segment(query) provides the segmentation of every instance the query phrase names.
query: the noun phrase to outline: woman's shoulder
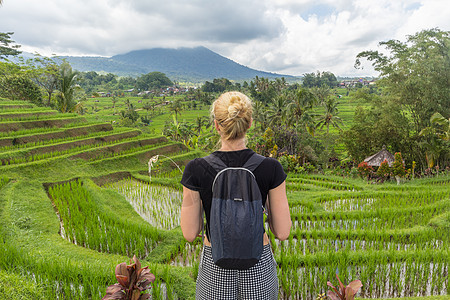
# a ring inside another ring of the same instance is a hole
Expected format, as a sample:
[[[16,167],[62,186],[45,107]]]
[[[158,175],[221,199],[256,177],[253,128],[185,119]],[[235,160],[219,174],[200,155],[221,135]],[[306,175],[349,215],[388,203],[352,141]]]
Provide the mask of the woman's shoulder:
[[[280,162],[276,159],[272,157],[265,157],[265,158],[262,163],[265,165],[273,167],[281,167],[281,166]]]

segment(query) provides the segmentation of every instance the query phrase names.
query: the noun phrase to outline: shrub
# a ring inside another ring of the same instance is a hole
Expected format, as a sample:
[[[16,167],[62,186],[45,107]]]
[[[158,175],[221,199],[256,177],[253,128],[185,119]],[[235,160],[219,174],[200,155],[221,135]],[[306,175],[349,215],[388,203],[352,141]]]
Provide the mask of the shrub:
[[[388,163],[386,159],[380,164],[380,166],[377,171],[377,175],[378,175],[385,180],[389,177],[391,172],[391,168],[390,168]]]
[[[406,170],[403,161],[402,156],[400,152],[396,152],[394,156],[394,161],[392,169],[392,172],[394,176],[403,177],[406,175]]]
[[[0,81],[0,97],[8,98],[12,100],[26,100],[38,105],[42,105],[42,95],[40,91],[38,86],[30,79],[24,75],[9,75],[1,78]]]
[[[368,162],[360,162],[362,163],[358,164],[358,172],[362,179],[367,178],[368,178],[371,173],[373,172],[373,168],[366,163]]]

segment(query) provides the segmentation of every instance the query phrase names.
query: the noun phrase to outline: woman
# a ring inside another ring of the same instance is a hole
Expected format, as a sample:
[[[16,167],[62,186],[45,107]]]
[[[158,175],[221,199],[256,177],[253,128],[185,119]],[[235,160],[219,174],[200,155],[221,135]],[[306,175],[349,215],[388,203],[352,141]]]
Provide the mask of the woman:
[[[245,270],[237,270],[223,269],[213,263],[211,252],[211,245],[208,239],[208,230],[206,230],[202,255],[197,280],[196,299],[277,299],[278,287],[276,264],[270,248],[268,235],[264,233],[264,243],[262,256],[258,263],[249,269]],[[215,128],[220,136],[221,148],[214,153],[229,167],[242,167],[248,159],[254,152],[246,147],[246,140],[245,136],[252,123],[252,104],[249,98],[240,92],[228,92],[221,95],[212,105],[211,114],[214,120]],[[212,184],[217,172],[202,158],[197,158],[187,163],[181,182],[183,186],[183,200],[181,212],[181,226],[184,237],[191,243],[202,230],[203,223],[202,208],[205,212],[207,229],[209,224],[212,198]],[[269,225],[271,230],[279,240],[286,240],[290,234],[291,222],[285,184],[286,175],[278,161],[272,158],[265,158],[261,164],[253,171],[263,199],[269,213]]]

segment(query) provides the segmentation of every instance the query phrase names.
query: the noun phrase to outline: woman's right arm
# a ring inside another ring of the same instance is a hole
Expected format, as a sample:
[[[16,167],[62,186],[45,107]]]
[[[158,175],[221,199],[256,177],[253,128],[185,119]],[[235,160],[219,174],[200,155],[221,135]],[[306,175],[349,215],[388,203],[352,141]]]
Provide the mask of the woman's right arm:
[[[183,200],[181,210],[180,223],[183,234],[186,240],[190,242],[194,241],[197,236],[201,232],[203,223],[202,212],[201,208],[202,208],[200,193],[196,191],[191,190],[183,186]]]
[[[290,214],[286,192],[286,185],[285,181],[275,188],[269,190],[267,207],[269,212],[269,225],[271,230],[274,234],[279,240],[286,240],[289,236],[292,223],[291,219]]]

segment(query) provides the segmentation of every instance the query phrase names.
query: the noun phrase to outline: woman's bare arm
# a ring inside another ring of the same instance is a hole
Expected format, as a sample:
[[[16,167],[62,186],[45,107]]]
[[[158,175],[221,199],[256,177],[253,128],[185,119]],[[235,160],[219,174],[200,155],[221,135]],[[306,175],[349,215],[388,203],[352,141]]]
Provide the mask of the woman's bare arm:
[[[269,225],[271,230],[274,234],[279,240],[286,240],[289,236],[292,223],[286,194],[286,185],[285,181],[277,187],[273,189],[269,190],[267,207],[269,212]]]
[[[181,228],[184,236],[186,240],[190,242],[194,241],[197,236],[201,232],[203,223],[202,213],[201,206],[202,208],[201,200],[199,192],[191,190],[183,186],[183,200],[181,210]]]

